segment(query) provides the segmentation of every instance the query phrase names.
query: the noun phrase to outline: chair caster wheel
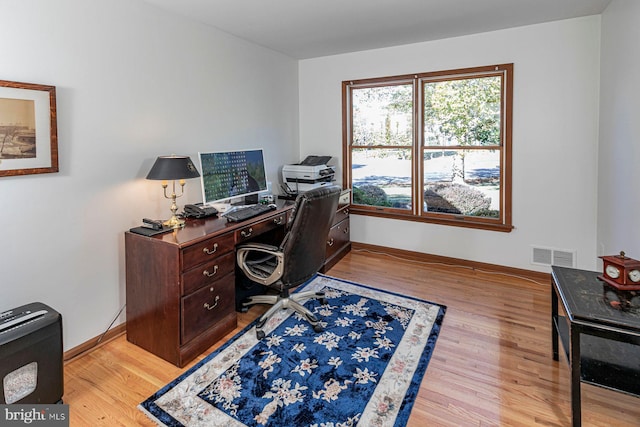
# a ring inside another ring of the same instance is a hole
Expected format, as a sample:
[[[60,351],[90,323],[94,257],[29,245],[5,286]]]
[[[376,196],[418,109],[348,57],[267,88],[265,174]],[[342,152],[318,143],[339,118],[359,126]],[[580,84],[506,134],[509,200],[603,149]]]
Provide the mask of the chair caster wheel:
[[[313,328],[315,332],[319,333],[323,331],[323,327],[319,325],[314,325]]]
[[[265,338],[265,334],[264,331],[260,330],[258,330],[257,329],[256,334],[258,340],[263,340],[261,339]]]
[[[319,299],[320,304],[322,305],[326,305],[328,304],[328,300],[326,298],[323,298]]]

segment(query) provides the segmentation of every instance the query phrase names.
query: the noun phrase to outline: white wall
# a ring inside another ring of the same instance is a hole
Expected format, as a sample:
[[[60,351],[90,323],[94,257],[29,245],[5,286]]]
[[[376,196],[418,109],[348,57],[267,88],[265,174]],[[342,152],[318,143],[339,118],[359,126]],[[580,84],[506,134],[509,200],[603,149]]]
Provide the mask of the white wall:
[[[495,232],[353,215],[351,228],[353,241],[539,271],[550,271],[548,267],[531,265],[531,245],[577,251],[578,268],[596,268],[597,157],[600,29],[600,16],[593,16],[449,39],[300,61],[300,137],[302,154],[325,154],[335,156],[341,165],[342,134],[341,109],[341,81],[348,80],[514,62],[513,161],[513,222],[515,229],[510,233]]]
[[[598,219],[598,248],[605,254],[616,254],[622,250],[635,259],[640,259],[640,57],[638,53],[638,42],[640,38],[640,3],[636,0],[613,0],[602,16],[602,39],[600,129],[599,162]]]
[[[197,151],[233,148],[265,148],[269,179],[277,183],[278,166],[299,160],[298,129],[298,66],[295,60],[134,0],[0,0],[0,79],[51,85],[57,88],[57,101],[60,173],[0,178],[0,221],[2,225],[0,261],[0,311],[35,301],[42,301],[62,313],[65,351],[103,333],[125,302],[124,231],[140,224],[142,217],[167,218],[169,205],[158,182],[144,179],[157,155],[188,154],[197,163]],[[180,204],[201,201],[199,180],[190,180]],[[125,321],[122,314],[115,324]]]

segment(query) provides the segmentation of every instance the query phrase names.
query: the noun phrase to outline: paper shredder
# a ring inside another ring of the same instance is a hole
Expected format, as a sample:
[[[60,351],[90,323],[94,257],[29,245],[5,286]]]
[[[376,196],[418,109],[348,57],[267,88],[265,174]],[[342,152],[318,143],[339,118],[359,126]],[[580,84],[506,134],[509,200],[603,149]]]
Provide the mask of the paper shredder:
[[[35,302],[0,313],[0,404],[49,404],[62,403],[63,389],[63,364],[62,321],[61,314],[43,303]]]

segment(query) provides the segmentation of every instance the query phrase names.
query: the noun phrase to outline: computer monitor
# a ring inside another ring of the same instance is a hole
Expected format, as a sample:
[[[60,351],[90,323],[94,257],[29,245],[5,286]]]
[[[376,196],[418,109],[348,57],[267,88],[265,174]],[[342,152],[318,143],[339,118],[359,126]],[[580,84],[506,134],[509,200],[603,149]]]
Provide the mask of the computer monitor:
[[[229,151],[217,152],[202,152],[198,153],[201,169],[201,181],[204,204],[215,207],[220,211],[226,210],[234,200],[244,197],[243,204],[255,204],[258,200],[258,193],[267,190],[267,183],[263,151],[262,149]]]

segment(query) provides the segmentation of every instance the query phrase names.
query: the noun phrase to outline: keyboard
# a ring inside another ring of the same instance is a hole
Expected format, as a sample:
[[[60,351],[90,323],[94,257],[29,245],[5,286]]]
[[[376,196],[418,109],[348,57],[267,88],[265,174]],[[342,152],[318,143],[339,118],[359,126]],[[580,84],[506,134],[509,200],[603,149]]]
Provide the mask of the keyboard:
[[[263,214],[276,209],[276,205],[269,205],[257,204],[246,207],[241,208],[225,214],[225,216],[229,222],[238,222],[246,220]]]

